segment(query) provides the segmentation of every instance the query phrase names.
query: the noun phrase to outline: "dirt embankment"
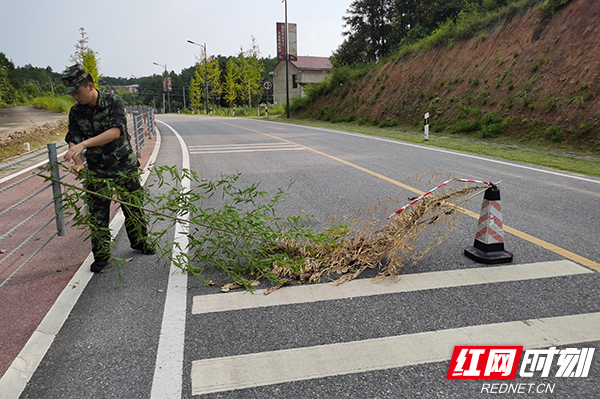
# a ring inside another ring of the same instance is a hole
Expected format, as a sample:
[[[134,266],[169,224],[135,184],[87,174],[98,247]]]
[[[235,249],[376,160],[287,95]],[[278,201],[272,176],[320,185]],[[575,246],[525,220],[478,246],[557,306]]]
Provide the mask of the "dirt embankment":
[[[430,112],[433,131],[474,132],[484,137],[512,134],[534,139],[573,142],[600,149],[600,0],[574,0],[545,22],[536,7],[530,7],[498,20],[469,41],[458,41],[451,46],[433,49],[425,53],[407,56],[378,67],[353,83],[347,90],[335,92],[321,99],[309,109],[309,114],[314,117],[354,117],[362,122],[393,121],[419,124],[425,112]]]
[[[19,131],[0,137],[0,162],[8,160],[15,156],[26,154],[28,153],[25,147],[25,143],[29,143],[30,150],[33,151],[42,147],[49,143],[58,141],[65,136],[68,129],[68,119],[46,123],[42,125]]]

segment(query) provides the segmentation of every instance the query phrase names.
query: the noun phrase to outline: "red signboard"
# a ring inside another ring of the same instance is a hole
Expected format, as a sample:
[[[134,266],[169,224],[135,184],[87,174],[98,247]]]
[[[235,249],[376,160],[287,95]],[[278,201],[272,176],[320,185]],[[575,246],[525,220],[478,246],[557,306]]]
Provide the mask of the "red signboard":
[[[277,23],[277,59],[280,61],[285,61],[286,59],[286,40],[285,23]]]
[[[172,85],[171,78],[169,77],[163,77],[163,91],[166,92],[172,92]]]
[[[277,23],[277,59],[280,61],[286,61],[286,28],[285,23]],[[297,25],[294,23],[288,23],[288,30],[287,34],[288,42],[288,48],[289,60],[293,61],[297,61]]]

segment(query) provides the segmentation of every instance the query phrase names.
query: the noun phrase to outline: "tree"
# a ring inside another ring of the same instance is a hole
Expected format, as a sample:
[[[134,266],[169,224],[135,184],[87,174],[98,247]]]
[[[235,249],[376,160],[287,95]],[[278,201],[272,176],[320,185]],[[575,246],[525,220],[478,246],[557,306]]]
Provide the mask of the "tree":
[[[224,93],[224,98],[227,102],[231,108],[238,97],[240,92],[239,75],[239,71],[238,67],[232,57],[227,62],[226,67],[225,80],[223,89]]]
[[[223,88],[221,80],[221,70],[219,66],[219,60],[215,57],[211,57],[210,61],[207,66],[208,74],[209,96],[213,102],[219,102],[221,98],[223,92]]]
[[[202,88],[202,84],[203,80],[202,75],[196,67],[194,74],[191,79],[190,83],[189,90],[190,105],[192,109],[200,110],[202,103],[202,98],[204,90]]]
[[[449,20],[455,20],[462,10],[480,9],[484,11],[491,11],[507,4],[509,0],[449,0],[445,1],[433,0],[354,0],[350,5],[347,11],[347,15],[343,17],[345,31],[343,33],[345,40],[334,53],[333,64],[337,66],[351,64],[375,62],[388,55],[399,45],[412,43],[427,36],[442,24]]]
[[[12,80],[11,75],[15,76],[15,70],[14,63],[8,59],[4,53],[0,52],[0,108],[3,107],[9,106],[14,104],[16,99],[15,94],[15,88]]]
[[[238,87],[239,93],[240,98],[241,96],[242,101],[246,101],[249,97],[250,90],[249,73],[249,61],[246,57],[246,55],[241,47],[240,52],[236,60],[237,64]]]
[[[265,64],[259,61],[260,55],[259,47],[254,36],[251,36],[252,44],[251,49],[247,53],[248,68],[246,77],[249,87],[251,97],[255,99],[255,103],[258,103],[263,94],[261,90],[262,86],[263,77],[265,70]]]
[[[208,104],[210,97],[214,101],[219,101],[222,93],[221,76],[221,70],[219,66],[219,59],[213,56],[207,59],[204,48],[202,48],[202,53],[197,59],[198,63],[197,63],[192,77],[190,80],[189,90],[191,106],[199,109],[202,103],[202,97],[206,97],[208,91],[208,97],[204,99]]]
[[[8,74],[4,67],[0,64],[0,108],[10,105],[14,102],[14,88],[8,78]]]
[[[76,50],[74,54],[70,56],[70,61],[80,65],[93,77],[97,90],[100,86],[100,82],[104,77],[99,72],[98,63],[99,59],[97,57],[98,53],[92,50],[88,45],[89,38],[83,27],[80,28],[81,39],[75,45]]]
[[[394,6],[394,0],[354,0],[347,11],[347,15],[342,18],[346,29],[343,33],[349,43],[359,49],[358,53],[364,53],[366,57],[366,62],[375,62],[387,55],[391,47],[390,38],[392,30],[392,21]],[[344,49],[347,54],[349,49],[347,47]]]
[[[7,75],[7,78],[12,86],[17,90],[20,86],[20,82],[19,78],[18,73],[12,60],[8,59],[4,53],[0,51],[0,67],[3,67]]]

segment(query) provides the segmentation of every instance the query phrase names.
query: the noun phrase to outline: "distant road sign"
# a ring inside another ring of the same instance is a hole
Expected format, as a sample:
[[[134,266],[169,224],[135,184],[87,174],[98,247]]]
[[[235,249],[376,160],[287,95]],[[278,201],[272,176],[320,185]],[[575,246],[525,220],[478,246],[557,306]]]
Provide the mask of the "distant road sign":
[[[268,91],[272,90],[273,86],[273,85],[272,81],[268,80],[265,80],[263,83],[263,89],[267,91]]]

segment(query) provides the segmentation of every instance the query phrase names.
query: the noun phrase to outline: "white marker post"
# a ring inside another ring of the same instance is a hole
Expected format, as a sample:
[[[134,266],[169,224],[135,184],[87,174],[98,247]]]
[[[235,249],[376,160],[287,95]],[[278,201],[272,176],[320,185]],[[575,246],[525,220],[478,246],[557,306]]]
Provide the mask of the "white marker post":
[[[428,141],[429,139],[429,118],[430,114],[427,112],[424,117],[425,119],[424,131],[425,137],[425,141]]]

